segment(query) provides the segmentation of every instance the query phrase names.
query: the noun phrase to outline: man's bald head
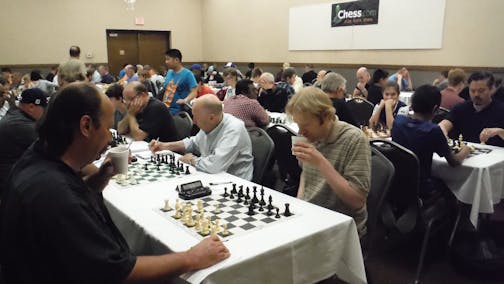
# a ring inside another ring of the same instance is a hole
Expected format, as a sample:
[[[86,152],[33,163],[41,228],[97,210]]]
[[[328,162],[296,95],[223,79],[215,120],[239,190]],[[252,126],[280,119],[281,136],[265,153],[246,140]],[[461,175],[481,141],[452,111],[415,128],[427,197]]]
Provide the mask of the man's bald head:
[[[202,96],[195,100],[193,107],[194,108],[199,108],[203,110],[209,114],[212,114],[219,115],[223,113],[223,107],[222,103],[217,96],[211,94],[207,94]]]
[[[356,75],[358,82],[363,83],[367,83],[370,79],[370,74],[366,67],[361,67],[357,70]]]

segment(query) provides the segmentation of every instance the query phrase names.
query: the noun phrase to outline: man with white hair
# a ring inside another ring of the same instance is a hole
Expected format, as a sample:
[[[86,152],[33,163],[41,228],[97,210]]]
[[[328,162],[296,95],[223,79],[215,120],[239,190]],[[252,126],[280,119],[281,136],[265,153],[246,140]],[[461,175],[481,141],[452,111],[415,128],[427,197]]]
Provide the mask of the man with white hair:
[[[357,84],[354,90],[353,91],[353,96],[356,97],[360,97],[367,98],[370,78],[370,74],[366,67],[361,67],[356,71]]]
[[[348,123],[358,127],[358,125],[349,109],[346,104],[345,96],[346,90],[346,79],[341,75],[337,73],[331,72],[325,76],[321,83],[321,90],[328,94],[336,111],[336,115],[337,115],[340,121],[344,121]]]
[[[251,180],[253,175],[253,161],[251,141],[243,121],[229,114],[223,112],[223,107],[222,102],[214,95],[208,94],[196,99],[193,105],[193,121],[200,129],[197,135],[189,138],[174,142],[163,143],[153,139],[148,146],[154,152],[162,150],[168,150],[180,152],[187,152],[180,160],[193,166],[198,170],[209,173],[217,173],[225,171],[231,174],[247,180]],[[199,158],[195,156],[190,152],[198,152],[202,154]]]
[[[258,98],[259,103],[267,110],[271,112],[284,112],[285,106],[290,96],[294,95],[294,89],[287,83],[282,81],[275,83],[273,74],[266,72],[260,76],[258,83],[260,88]]]

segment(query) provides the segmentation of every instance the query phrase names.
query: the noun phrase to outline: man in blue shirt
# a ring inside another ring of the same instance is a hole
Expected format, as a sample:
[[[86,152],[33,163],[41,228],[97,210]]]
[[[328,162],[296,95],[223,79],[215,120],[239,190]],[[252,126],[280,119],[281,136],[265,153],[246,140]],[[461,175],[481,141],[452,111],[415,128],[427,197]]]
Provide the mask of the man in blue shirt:
[[[484,143],[496,146],[504,147],[504,104],[496,100],[493,100],[492,94],[492,90],[494,83],[494,76],[488,72],[475,72],[468,78],[470,100],[455,106],[444,120],[438,123],[446,136],[451,130],[455,130],[455,137],[462,133],[463,140],[476,143]]]
[[[162,100],[169,108],[172,115],[177,114],[180,110],[181,105],[188,103],[193,99],[196,98],[197,92],[197,84],[193,74],[191,71],[183,67],[182,62],[182,53],[177,49],[169,49],[165,55],[165,62],[169,70],[166,75],[164,85],[164,91]]]
[[[423,85],[416,90],[412,98],[412,108],[415,113],[411,116],[398,116],[395,118],[391,132],[392,140],[405,147],[415,153],[419,160],[420,168],[420,182],[421,196],[427,195],[442,186],[442,182],[431,178],[431,169],[433,153],[437,153],[440,157],[444,157],[451,166],[455,166],[460,165],[465,158],[469,155],[470,150],[467,146],[463,145],[458,153],[454,154],[448,146],[446,138],[438,125],[431,122],[441,102],[441,95],[437,87],[429,85]]]

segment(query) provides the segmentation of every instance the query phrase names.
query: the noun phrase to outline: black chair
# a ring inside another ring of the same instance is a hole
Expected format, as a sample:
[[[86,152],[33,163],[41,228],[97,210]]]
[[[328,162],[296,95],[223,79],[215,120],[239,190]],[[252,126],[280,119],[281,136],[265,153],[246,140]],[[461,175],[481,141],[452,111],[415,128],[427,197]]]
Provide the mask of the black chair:
[[[373,112],[374,106],[372,103],[362,98],[353,98],[347,102],[347,107],[355,119],[358,125],[367,125],[369,124],[369,120]]]
[[[371,181],[370,190],[367,197],[367,204],[368,218],[367,223],[368,233],[373,234],[376,230],[383,203],[387,195],[395,173],[395,167],[382,153],[375,148],[371,148],[372,152],[371,161]]]
[[[174,121],[177,131],[178,135],[178,139],[181,140],[187,137],[191,137],[191,131],[193,127],[193,123],[191,118],[188,113],[182,111],[177,114],[177,115],[173,116]]]
[[[447,116],[450,111],[451,110],[441,107],[439,107],[437,111],[432,120],[432,122],[437,124],[447,117]]]
[[[451,208],[449,200],[443,197],[437,198],[428,202],[424,202],[419,195],[419,177],[420,175],[418,159],[414,153],[398,144],[392,141],[375,139],[370,141],[371,146],[379,151],[392,162],[395,168],[395,174],[389,192],[384,200],[381,212],[381,219],[389,234],[394,234],[403,237],[423,232],[423,239],[415,279],[415,283],[419,283],[420,276],[429,239],[431,235],[438,232],[451,222]]]
[[[252,144],[252,152],[254,159],[253,165],[254,165],[253,177],[252,181],[259,184],[262,184],[265,171],[272,157],[275,146],[273,141],[263,129],[256,127],[247,128]]]
[[[280,176],[285,185],[283,192],[292,196],[296,196],[299,185],[300,176],[302,170],[295,156],[292,155],[292,142],[291,137],[296,135],[296,133],[285,125],[276,124],[265,130],[275,143],[274,157],[277,164]]]

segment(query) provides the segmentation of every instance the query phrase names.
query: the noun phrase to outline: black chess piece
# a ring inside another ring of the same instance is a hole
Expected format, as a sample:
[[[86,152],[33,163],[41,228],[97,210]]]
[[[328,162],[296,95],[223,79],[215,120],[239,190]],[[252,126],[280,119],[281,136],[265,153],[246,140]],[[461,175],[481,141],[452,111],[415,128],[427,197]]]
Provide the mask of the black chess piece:
[[[232,190],[229,196],[230,199],[234,199],[234,195]]]
[[[237,203],[241,203],[243,201],[242,197],[238,194],[238,197],[236,201]]]
[[[247,215],[252,216],[256,214],[257,213],[253,210],[255,209],[253,204],[250,204],[248,208],[249,209],[247,213]]]
[[[254,185],[253,191],[253,195],[251,203],[252,202],[254,204],[258,203],[259,201],[257,197],[257,191]]]
[[[271,210],[275,207],[272,205],[272,196],[270,195],[268,199],[269,203],[267,207],[269,209],[267,210]]]
[[[239,187],[238,196],[240,197],[244,197],[243,188],[243,186],[241,186]]]
[[[145,171],[149,170],[148,169],[148,165],[149,164],[145,163],[144,168]]]
[[[245,198],[246,200],[250,200],[250,191],[249,187],[246,187],[246,193]]]
[[[226,188],[225,186],[224,191],[223,197],[228,197],[229,195],[227,192],[227,186]]]
[[[268,208],[266,215],[268,216],[272,216],[273,214],[272,210],[273,208],[274,207],[269,207],[268,205],[267,210]]]
[[[158,171],[160,171],[160,166],[161,165],[157,164],[156,169]]]
[[[266,205],[266,203],[264,199],[264,190],[265,189],[261,188],[261,200],[259,202],[260,205],[262,206]]]
[[[237,194],[236,184],[234,183],[233,182],[232,187],[231,193],[233,194]]]
[[[264,211],[263,205],[260,203],[259,211],[262,212]]]
[[[244,204],[245,205],[249,205],[248,198],[247,200],[245,197],[243,205]]]
[[[280,218],[281,217],[279,213],[279,208],[274,208],[276,209],[276,213],[275,218]]]
[[[190,174],[189,167],[190,166],[186,166],[186,169],[185,174],[188,175]]]
[[[289,203],[285,203],[285,210],[283,214],[285,217],[288,217],[292,215],[292,214],[289,209]]]

